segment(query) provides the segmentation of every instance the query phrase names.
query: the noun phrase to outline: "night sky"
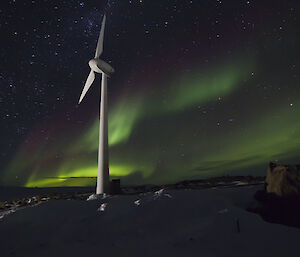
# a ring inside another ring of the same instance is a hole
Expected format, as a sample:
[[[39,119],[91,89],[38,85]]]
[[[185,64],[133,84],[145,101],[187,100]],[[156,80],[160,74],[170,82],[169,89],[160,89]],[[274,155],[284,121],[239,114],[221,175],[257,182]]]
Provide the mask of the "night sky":
[[[269,161],[281,163],[300,163],[300,143],[299,28],[298,13],[300,5],[299,0],[204,0],[159,0],[79,1],[44,0],[28,1],[15,0],[2,3],[0,9],[0,113],[1,117],[0,136],[0,185],[42,186],[95,185],[95,179],[58,179],[52,177],[97,176],[97,161],[100,79],[99,75],[81,104],[76,104],[90,70],[88,62],[94,55],[103,15],[106,10],[108,16],[105,31],[103,59],[111,64],[117,72],[108,80],[110,174],[128,184],[170,183],[185,179],[195,179],[225,175],[264,175]]]

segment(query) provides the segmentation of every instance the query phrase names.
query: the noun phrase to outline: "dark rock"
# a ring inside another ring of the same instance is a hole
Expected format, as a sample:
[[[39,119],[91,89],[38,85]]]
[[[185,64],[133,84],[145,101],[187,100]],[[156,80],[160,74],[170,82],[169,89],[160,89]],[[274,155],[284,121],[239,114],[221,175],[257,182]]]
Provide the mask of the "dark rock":
[[[254,207],[246,209],[251,212],[254,212],[260,215],[264,220],[268,222],[281,224],[294,227],[300,228],[300,198],[297,196],[288,196],[282,197],[277,195],[273,193],[268,193],[264,190],[260,190],[255,193],[254,197],[259,203]]]
[[[273,193],[279,196],[288,196],[299,195],[300,197],[300,165],[279,165],[272,163],[270,163],[268,169],[267,168],[266,185],[266,191],[269,193]]]
[[[4,209],[5,207],[5,202],[1,202],[0,200],[0,209]]]
[[[18,206],[26,206],[28,204],[27,199],[24,198],[18,201]]]
[[[121,194],[121,190],[120,179],[112,179],[112,181],[110,183],[110,191],[111,191],[110,193],[114,195],[119,194]]]
[[[267,222],[276,223],[300,228],[300,165],[279,165],[272,163],[270,163],[267,170],[266,183],[265,190],[260,190],[255,193],[254,197],[257,204],[247,209],[249,211],[257,213]]]

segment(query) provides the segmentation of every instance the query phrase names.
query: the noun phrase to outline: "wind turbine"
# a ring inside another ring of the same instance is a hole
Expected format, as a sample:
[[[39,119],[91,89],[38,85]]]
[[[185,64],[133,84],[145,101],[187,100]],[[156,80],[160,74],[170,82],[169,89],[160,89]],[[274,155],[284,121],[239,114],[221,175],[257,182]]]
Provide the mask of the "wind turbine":
[[[97,194],[109,193],[109,170],[108,147],[108,128],[107,105],[107,77],[110,77],[114,73],[114,69],[107,63],[99,58],[103,51],[103,43],[106,17],[105,13],[102,22],[101,29],[96,49],[95,57],[89,61],[89,65],[91,69],[88,77],[80,97],[78,104],[80,104],[93,82],[95,78],[95,72],[102,74],[101,89],[100,112],[99,140],[98,157],[98,171],[96,193]]]

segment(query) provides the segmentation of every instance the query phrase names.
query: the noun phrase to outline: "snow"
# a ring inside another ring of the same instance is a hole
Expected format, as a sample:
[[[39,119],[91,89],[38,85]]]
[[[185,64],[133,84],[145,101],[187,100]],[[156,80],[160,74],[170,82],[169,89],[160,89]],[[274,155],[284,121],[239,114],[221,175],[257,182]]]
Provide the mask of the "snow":
[[[134,200],[134,205],[135,203],[138,207],[141,203],[141,200],[140,199],[135,201]]]
[[[87,201],[98,200],[99,199],[99,195],[95,194],[90,195],[87,199]]]
[[[0,212],[0,220],[4,218],[6,216],[15,212],[17,210],[15,209],[10,209],[8,210],[7,210]]]
[[[100,207],[99,206],[98,211],[100,211],[104,212],[107,205],[107,203],[102,203]]]
[[[0,201],[11,200],[18,199],[16,198],[30,197],[36,195],[41,195],[49,193],[61,193],[80,192],[84,192],[89,193],[95,190],[95,188],[93,187],[75,187],[55,188],[56,187],[50,188],[32,188],[12,187],[0,187]]]
[[[67,200],[50,200],[33,207],[24,208],[4,217],[0,221],[0,256],[44,256],[87,256],[120,257],[124,256],[163,257],[189,256],[220,257],[261,257],[299,256],[298,244],[300,236],[300,229],[264,222],[258,215],[244,211],[251,204],[253,193],[262,186],[242,186],[244,187],[220,188],[200,190],[164,190],[136,195],[107,196],[91,201]]]

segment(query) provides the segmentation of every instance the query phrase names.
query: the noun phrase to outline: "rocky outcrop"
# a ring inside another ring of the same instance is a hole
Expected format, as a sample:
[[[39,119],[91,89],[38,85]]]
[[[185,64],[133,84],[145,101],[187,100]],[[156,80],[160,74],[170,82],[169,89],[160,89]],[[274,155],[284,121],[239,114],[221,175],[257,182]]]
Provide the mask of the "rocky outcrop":
[[[272,163],[270,163],[268,169],[267,168],[266,185],[266,189],[267,193],[273,193],[277,195],[277,196],[286,197],[298,195],[300,196],[300,165],[279,165]]]
[[[300,165],[279,165],[272,163],[270,163],[267,170],[267,175],[265,181],[265,189],[257,191],[254,196],[255,202],[254,204],[246,210],[259,214],[266,222],[277,223],[289,226],[300,228]]]
[[[297,195],[282,197],[277,195],[273,193],[268,193],[264,190],[260,190],[255,193],[254,198],[256,201],[251,207],[247,208],[248,211],[253,212],[258,214],[266,221],[272,223],[276,223],[289,226],[295,227],[300,229],[300,199]]]
[[[5,207],[5,202],[1,202],[0,200],[0,209],[4,209]]]

